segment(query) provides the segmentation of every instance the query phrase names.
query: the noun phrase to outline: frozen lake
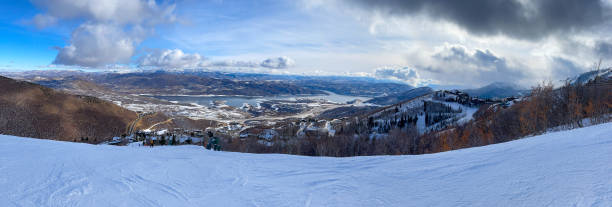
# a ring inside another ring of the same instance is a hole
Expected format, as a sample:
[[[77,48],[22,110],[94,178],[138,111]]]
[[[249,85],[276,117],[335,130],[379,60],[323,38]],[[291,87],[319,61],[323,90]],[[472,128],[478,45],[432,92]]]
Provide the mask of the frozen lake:
[[[365,101],[371,99],[370,97],[349,96],[336,94],[331,92],[326,92],[328,95],[293,95],[271,96],[265,96],[263,97],[259,96],[255,97],[247,96],[147,96],[150,97],[170,101],[174,101],[182,103],[196,103],[200,105],[208,106],[212,106],[214,101],[224,101],[226,105],[234,107],[240,107],[246,103],[254,106],[264,101],[269,100],[283,100],[294,101],[298,99],[313,99],[311,100],[321,99],[336,103],[346,103],[358,99]]]

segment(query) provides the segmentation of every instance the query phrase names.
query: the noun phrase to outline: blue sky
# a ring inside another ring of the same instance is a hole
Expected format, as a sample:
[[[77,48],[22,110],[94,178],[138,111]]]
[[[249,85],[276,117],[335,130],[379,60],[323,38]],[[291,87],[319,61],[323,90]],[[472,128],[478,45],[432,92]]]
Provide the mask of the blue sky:
[[[523,85],[530,85],[545,80],[557,81],[592,68],[592,64],[601,58],[605,65],[612,54],[610,2],[597,0],[573,1],[569,0],[549,1],[457,1],[443,0],[434,4],[425,0],[392,0],[386,1],[350,0],[248,0],[238,1],[216,0],[205,1],[187,0],[168,1],[130,0],[52,0],[12,1],[2,0],[0,22],[0,70],[14,71],[60,69],[123,69],[171,69],[198,68],[211,70],[287,74],[364,76],[402,81],[415,86],[429,84],[467,86],[479,86],[496,81],[513,82]]]
[[[37,11],[33,8],[29,2],[25,1],[3,1],[0,7],[0,12],[4,15],[0,15],[0,64],[3,68],[10,65],[12,68],[19,69],[22,67],[30,69],[38,65],[48,65],[54,59],[56,52],[52,47],[65,43],[65,37],[54,32],[43,32],[29,26],[21,23],[23,21],[30,18],[35,15]]]

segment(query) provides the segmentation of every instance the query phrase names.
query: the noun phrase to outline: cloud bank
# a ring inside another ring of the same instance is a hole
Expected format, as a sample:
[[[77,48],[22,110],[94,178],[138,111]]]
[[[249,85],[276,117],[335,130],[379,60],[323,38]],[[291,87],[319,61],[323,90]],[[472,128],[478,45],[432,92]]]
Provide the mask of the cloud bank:
[[[510,63],[506,58],[495,54],[491,51],[487,49],[469,49],[461,45],[446,45],[437,49],[437,51],[429,55],[428,59],[421,65],[417,66],[422,72],[426,72],[429,78],[436,80],[440,84],[467,85],[483,85],[492,82],[512,82],[522,80],[528,76],[526,72],[529,68],[519,63],[514,62]]]
[[[599,41],[596,43],[595,50],[598,56],[602,59],[612,59],[612,43],[603,41]]]
[[[143,57],[140,61],[139,66],[144,67],[169,68],[193,68],[202,66],[204,59],[202,56],[196,53],[192,54],[188,54],[179,49],[172,49],[174,50],[155,51],[157,52],[150,53]]]
[[[285,69],[295,64],[295,61],[285,56],[281,56],[283,57],[271,58],[269,58],[262,61],[260,64],[261,67],[276,69]]]
[[[294,65],[295,61],[288,57],[284,56],[272,58],[268,58],[262,61],[249,61],[227,60],[217,60],[211,61],[197,53],[186,53],[179,49],[167,49],[165,50],[157,50],[149,53],[140,58],[138,62],[138,67],[144,67],[164,69],[201,68],[227,68],[231,67],[236,68],[254,68],[277,69],[285,69]]]
[[[470,0],[466,1],[448,0],[387,0],[383,1],[361,0],[345,0],[346,4],[354,5],[365,10],[373,10],[384,15],[395,16],[425,15],[433,20],[440,20],[453,23],[476,35],[503,35],[519,39],[537,40],[555,34],[585,30],[601,24],[608,20],[606,15],[611,9],[600,0],[543,0],[533,1],[511,0]]]
[[[413,86],[420,86],[428,84],[429,80],[422,79],[416,69],[408,67],[391,67],[387,66],[385,67],[377,68],[374,72],[374,77],[381,79],[385,79],[396,80],[401,81]]]

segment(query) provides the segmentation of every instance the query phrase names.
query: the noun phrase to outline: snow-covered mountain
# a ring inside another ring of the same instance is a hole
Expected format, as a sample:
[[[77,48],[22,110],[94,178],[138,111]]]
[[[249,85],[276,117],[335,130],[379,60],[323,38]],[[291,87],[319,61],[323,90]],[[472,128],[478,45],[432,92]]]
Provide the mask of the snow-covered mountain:
[[[596,70],[587,72],[579,75],[571,79],[570,80],[571,83],[576,84],[585,84],[589,82],[594,80],[597,76],[607,81],[612,80],[612,68],[608,68],[606,69]]]
[[[500,98],[525,95],[527,93],[527,89],[512,83],[502,82],[495,82],[479,88],[473,89],[468,89],[464,91],[471,96],[476,96],[482,98]]]
[[[429,131],[442,129],[448,125],[457,124],[461,124],[473,119],[473,115],[478,109],[480,105],[474,105],[470,102],[471,98],[464,96],[465,102],[456,94],[458,93],[465,94],[458,91],[440,91],[432,92],[430,88],[425,87],[414,89],[426,93],[413,93],[415,96],[407,100],[400,101],[395,104],[373,110],[365,117],[360,118],[363,120],[367,119],[369,123],[365,126],[371,127],[370,132],[381,134],[386,134],[391,130],[395,128],[403,129],[412,125],[416,127],[417,131],[422,134]]]
[[[0,135],[0,206],[612,206],[612,123],[608,123],[569,131],[556,132],[500,144],[441,153],[412,156],[377,156],[342,158],[308,157],[273,154],[250,154],[209,151],[197,146],[159,147],[152,148],[135,146],[121,147],[52,141]]]

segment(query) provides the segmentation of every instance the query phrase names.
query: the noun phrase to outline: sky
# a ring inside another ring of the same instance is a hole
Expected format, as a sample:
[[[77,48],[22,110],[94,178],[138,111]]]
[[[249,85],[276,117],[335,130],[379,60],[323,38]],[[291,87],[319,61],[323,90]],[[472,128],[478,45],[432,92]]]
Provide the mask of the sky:
[[[466,0],[462,1],[448,0],[427,1],[423,0],[239,0],[178,0],[174,1],[132,0],[46,0],[16,1],[0,0],[0,70],[11,71],[63,69],[116,70],[194,69],[281,74],[364,76],[399,81],[415,86],[432,85],[449,85],[465,87],[477,87],[493,82],[509,82],[528,87],[543,81],[557,82],[593,69],[600,59],[605,67],[612,65],[612,0]]]

